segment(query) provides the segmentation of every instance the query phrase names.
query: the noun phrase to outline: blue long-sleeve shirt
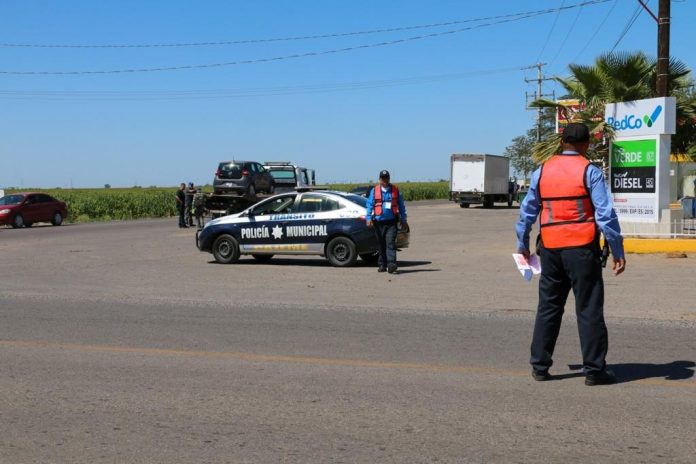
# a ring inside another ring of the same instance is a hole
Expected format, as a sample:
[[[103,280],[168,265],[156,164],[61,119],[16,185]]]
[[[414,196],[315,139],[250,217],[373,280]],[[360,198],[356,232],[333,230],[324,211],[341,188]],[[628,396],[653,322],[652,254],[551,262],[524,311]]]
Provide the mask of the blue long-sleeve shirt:
[[[595,221],[608,243],[615,258],[620,259],[624,258],[623,239],[618,218],[613,208],[613,203],[611,194],[600,169],[594,165],[590,165],[586,173],[586,182],[595,211]],[[529,235],[532,227],[541,209],[540,199],[538,193],[538,185],[542,168],[538,168],[532,175],[528,192],[520,207],[520,218],[516,225],[517,243],[518,250],[529,251]],[[564,151],[561,155],[577,155],[577,152]]]
[[[376,187],[370,190],[366,205],[366,221],[372,220],[379,221],[394,220],[396,218],[391,208],[382,207],[382,215],[374,215],[374,205],[375,201],[374,196]],[[403,198],[403,194],[399,191],[397,200],[399,215],[399,219],[403,221],[407,221],[407,216],[406,209]],[[388,202],[392,201],[391,183],[387,186],[382,188],[382,198],[383,206]]]

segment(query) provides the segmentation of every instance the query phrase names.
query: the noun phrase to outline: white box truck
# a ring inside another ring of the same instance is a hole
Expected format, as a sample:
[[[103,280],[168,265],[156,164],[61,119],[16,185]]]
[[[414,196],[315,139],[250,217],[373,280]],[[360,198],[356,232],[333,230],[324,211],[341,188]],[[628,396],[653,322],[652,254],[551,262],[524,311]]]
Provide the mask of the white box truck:
[[[514,183],[510,182],[509,171],[509,158],[503,156],[486,154],[451,154],[450,192],[449,196],[451,201],[459,202],[461,208],[467,208],[472,204],[482,204],[486,208],[492,207],[495,202],[504,202],[512,206],[514,191]]]

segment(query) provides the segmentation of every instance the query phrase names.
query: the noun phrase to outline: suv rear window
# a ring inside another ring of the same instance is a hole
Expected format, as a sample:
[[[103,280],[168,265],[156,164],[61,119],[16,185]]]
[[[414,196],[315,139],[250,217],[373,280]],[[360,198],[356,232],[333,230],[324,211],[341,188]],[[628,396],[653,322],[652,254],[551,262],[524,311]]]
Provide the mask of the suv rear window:
[[[218,178],[225,178],[229,179],[234,178],[242,178],[241,173],[243,165],[234,163],[220,163],[218,170]]]

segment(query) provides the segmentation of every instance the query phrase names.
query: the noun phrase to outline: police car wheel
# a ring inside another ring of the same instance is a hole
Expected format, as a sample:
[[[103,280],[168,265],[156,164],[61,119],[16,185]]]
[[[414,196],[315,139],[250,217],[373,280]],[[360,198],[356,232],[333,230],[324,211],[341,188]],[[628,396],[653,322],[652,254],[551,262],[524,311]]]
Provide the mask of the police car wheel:
[[[252,254],[252,257],[256,259],[257,261],[262,262],[266,262],[270,261],[273,256],[272,254]]]
[[[370,253],[360,254],[360,258],[365,262],[369,264],[373,264],[377,262],[380,255],[376,252],[372,252],[374,253]]]
[[[326,256],[330,263],[334,266],[340,267],[351,266],[356,262],[358,257],[356,247],[353,241],[346,237],[336,237],[329,242],[326,248]]]
[[[224,234],[216,238],[212,246],[212,251],[214,258],[218,263],[225,264],[230,264],[238,261],[240,254],[239,246],[237,241],[232,235]]]

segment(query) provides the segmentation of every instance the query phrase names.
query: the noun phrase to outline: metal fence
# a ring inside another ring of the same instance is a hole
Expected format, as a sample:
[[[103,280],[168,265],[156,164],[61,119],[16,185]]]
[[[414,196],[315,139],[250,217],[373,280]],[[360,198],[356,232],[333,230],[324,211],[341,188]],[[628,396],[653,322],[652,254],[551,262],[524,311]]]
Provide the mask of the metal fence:
[[[621,226],[622,235],[629,237],[639,237],[680,238],[692,238],[696,239],[696,219],[691,218],[672,221],[669,225],[669,229],[667,229],[667,225],[663,223],[656,224],[640,223],[622,223]]]

